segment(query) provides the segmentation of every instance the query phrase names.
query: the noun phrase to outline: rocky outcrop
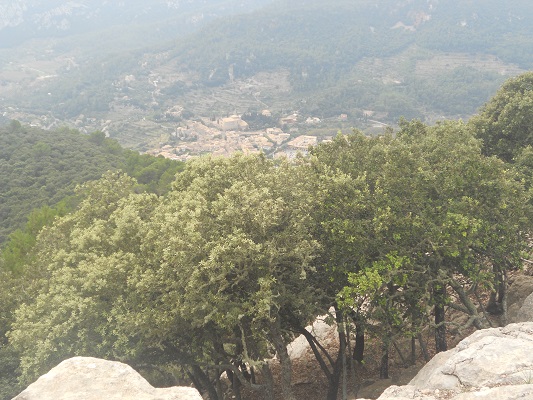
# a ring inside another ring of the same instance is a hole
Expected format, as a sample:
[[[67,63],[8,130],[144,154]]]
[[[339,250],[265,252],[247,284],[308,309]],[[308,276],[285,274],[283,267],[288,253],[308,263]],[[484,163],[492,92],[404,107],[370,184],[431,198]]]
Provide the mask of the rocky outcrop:
[[[518,311],[512,322],[528,322],[533,321],[533,293],[532,293],[525,299],[522,305]]]
[[[508,319],[510,323],[533,321],[533,276],[519,275],[513,281],[508,292]]]
[[[508,325],[503,328],[492,328],[478,331],[461,341],[454,349],[438,354],[427,364],[422,369],[407,386],[391,386],[380,396],[379,400],[405,399],[432,400],[451,399],[455,400],[494,399],[504,400],[517,399],[533,399],[533,322]]]
[[[69,399],[86,400],[203,400],[196,389],[186,387],[154,388],[131,367],[123,363],[85,357],[76,357],[64,361],[40,378],[12,400],[65,400]]]

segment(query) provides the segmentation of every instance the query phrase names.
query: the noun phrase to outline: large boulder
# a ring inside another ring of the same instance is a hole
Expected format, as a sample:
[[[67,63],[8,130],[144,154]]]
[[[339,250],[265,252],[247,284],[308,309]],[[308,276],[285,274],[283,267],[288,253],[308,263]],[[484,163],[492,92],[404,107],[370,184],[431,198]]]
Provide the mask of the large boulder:
[[[516,317],[514,317],[514,321],[512,322],[533,322],[533,293],[532,293],[525,299],[522,305],[518,311]]]
[[[104,400],[203,400],[196,389],[186,387],[154,388],[148,382],[129,366],[123,363],[85,357],[75,357],[64,361],[44,375],[12,400]]]
[[[524,306],[525,301],[533,294],[533,276],[519,275],[514,277],[512,282],[508,291],[508,297],[507,301],[508,305],[508,319],[510,323],[533,321],[531,318],[532,311]]]
[[[405,399],[430,400],[451,399],[455,400],[494,399],[504,400],[517,399],[533,399],[533,322],[510,324],[503,328],[495,328],[478,331],[461,341],[454,349],[437,354],[429,363],[425,365],[411,382],[405,386],[391,386],[380,396],[379,400]]]

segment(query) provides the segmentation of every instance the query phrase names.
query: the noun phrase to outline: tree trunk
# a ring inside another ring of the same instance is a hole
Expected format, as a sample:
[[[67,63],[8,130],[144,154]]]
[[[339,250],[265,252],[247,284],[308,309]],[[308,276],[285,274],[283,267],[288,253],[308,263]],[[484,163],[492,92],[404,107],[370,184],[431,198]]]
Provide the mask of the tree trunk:
[[[215,387],[210,380],[206,373],[197,365],[192,365],[192,373],[196,379],[197,382],[199,382],[202,388],[207,391],[210,400],[219,400],[218,394]]]
[[[502,303],[505,295],[505,281],[504,272],[500,271],[497,266],[493,266],[493,271],[495,279],[494,286],[494,290],[491,292],[488,304],[486,308],[486,311],[494,315],[500,315],[503,311]]]
[[[303,334],[311,348],[320,367],[323,372],[329,381],[331,373],[328,367],[328,364],[326,364],[326,359],[331,367],[335,366],[332,358],[324,347],[320,345],[320,344],[312,334],[303,327],[298,327],[296,332]]]
[[[356,323],[355,345],[354,349],[353,358],[356,361],[360,364],[364,361],[365,340],[365,336],[364,327],[362,323]]]
[[[346,354],[344,351],[341,359],[342,361],[342,400],[347,400],[347,383],[348,385],[347,379],[347,375]],[[350,340],[348,335],[346,335],[347,339],[347,343]]]
[[[256,384],[256,380],[255,371],[254,367],[251,367],[250,370],[250,380],[252,384]]]
[[[234,373],[231,380],[232,384],[232,389],[234,396],[235,400],[241,400],[241,386],[242,386],[238,378],[237,378]]]
[[[389,377],[389,348],[388,339],[383,340],[382,354],[380,368],[380,379],[388,379]]]
[[[417,338],[419,342],[422,353],[425,361],[428,362],[430,359],[426,344],[421,333],[418,333]]]
[[[225,388],[222,384],[221,380],[219,379],[217,379],[216,388],[217,394],[220,399],[224,399],[225,395]],[[238,400],[236,396],[235,400]]]
[[[264,395],[264,400],[275,400],[274,387],[274,380],[269,366],[267,363],[263,363],[261,371],[262,371],[262,377],[264,381],[263,391]]]
[[[507,273],[505,270],[502,275],[503,275],[503,283],[501,288],[502,290],[501,296],[502,314],[500,320],[502,326],[506,326],[508,322],[508,315],[507,310],[508,312],[507,296],[508,292],[507,287]]]
[[[240,385],[263,394],[264,400],[274,400],[274,382],[270,366],[266,363],[261,363],[261,375],[263,382],[260,384],[256,384],[254,374],[249,374],[244,363],[238,363],[235,367],[234,374],[239,381]],[[260,352],[257,347],[256,341],[247,339],[253,336],[251,332],[249,323],[243,319],[240,326],[241,342],[237,344],[237,348],[245,357],[249,357],[253,360],[257,360],[259,356]]]
[[[354,354],[352,353],[351,344],[351,325],[347,320],[346,327],[346,337],[347,351],[347,355]],[[353,357],[344,357],[348,359],[349,359],[349,368],[351,372],[352,376],[352,381],[354,384],[357,380],[355,363]]]
[[[327,395],[327,400],[336,400],[338,396],[338,392],[339,388],[342,369],[342,357],[344,357],[345,346],[341,340],[341,344],[339,348],[339,352],[338,357],[334,365],[332,374],[330,376]]]
[[[436,284],[434,287],[434,294],[435,306],[434,310],[435,314],[435,347],[437,353],[447,350],[446,332],[445,317],[445,305],[446,288],[444,284]]]
[[[404,367],[407,367],[409,364],[402,351],[400,347],[395,340],[392,340],[392,343],[402,362]]]
[[[270,323],[270,333],[271,339],[279,359],[281,370],[281,377],[280,382],[283,395],[283,398],[287,400],[296,400],[292,391],[292,370],[291,361],[287,351],[286,345],[283,339],[280,320],[278,318]]]
[[[417,338],[419,342],[422,353],[425,361],[428,362],[430,359],[426,344],[421,333],[418,333]]]
[[[344,326],[344,320],[341,312],[336,307],[335,311],[337,327],[339,338],[339,349],[337,358],[333,366],[333,371],[329,379],[329,384],[327,396],[327,400],[336,400],[338,396],[341,375],[342,373],[343,359],[346,355],[346,340],[347,340],[343,326]]]
[[[415,365],[416,363],[416,338],[414,335],[411,339],[411,348],[410,361],[411,365]]]
[[[488,327],[486,323],[485,324],[479,314],[476,306],[465,292],[463,286],[458,282],[454,280],[450,280],[450,285],[455,291],[458,295],[461,302],[466,308],[466,313],[472,317],[472,324],[478,329],[484,329]]]

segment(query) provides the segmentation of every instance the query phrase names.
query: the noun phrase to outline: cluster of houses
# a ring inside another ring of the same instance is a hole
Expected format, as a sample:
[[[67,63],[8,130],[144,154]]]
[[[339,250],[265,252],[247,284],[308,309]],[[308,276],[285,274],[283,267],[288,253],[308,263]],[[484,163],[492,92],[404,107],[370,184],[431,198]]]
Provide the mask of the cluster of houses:
[[[274,127],[258,131],[251,131],[247,122],[238,115],[233,115],[215,120],[204,120],[188,121],[186,127],[178,127],[173,135],[172,140],[168,143],[161,144],[161,147],[147,152],[154,155],[161,155],[168,158],[185,161],[189,158],[209,153],[215,155],[228,156],[235,152],[242,152],[247,154],[263,152],[274,157],[286,157],[293,158],[299,153],[306,153],[309,147],[318,144],[319,140],[316,136],[298,135],[298,129],[290,128],[291,133],[285,132],[282,128]],[[292,127],[299,122],[297,114],[292,114],[279,120],[280,125],[286,127]],[[308,124],[315,124],[320,122],[319,118],[304,121]],[[269,111],[265,110],[262,115]]]

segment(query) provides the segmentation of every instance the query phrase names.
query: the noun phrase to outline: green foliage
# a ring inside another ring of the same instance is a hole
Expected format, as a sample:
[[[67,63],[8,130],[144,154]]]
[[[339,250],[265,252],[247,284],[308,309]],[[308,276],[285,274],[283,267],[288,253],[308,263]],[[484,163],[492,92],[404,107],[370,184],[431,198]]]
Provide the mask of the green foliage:
[[[36,270],[42,277],[34,283],[39,294],[18,307],[16,313],[17,319],[12,326],[12,333],[9,337],[16,350],[21,352],[21,381],[27,383],[66,357],[76,355],[91,354],[107,357],[113,357],[113,349],[109,336],[114,334],[109,332],[111,299],[122,296],[128,274],[135,265],[135,257],[125,249],[135,249],[136,234],[129,227],[135,215],[128,214],[127,200],[134,187],[134,181],[122,173],[108,173],[99,181],[88,183],[81,188],[85,195],[75,212],[67,215],[42,232],[34,250],[39,256],[33,263],[28,264],[26,274]],[[154,203],[155,195],[138,195],[136,202],[139,206]],[[116,252],[117,244],[122,242],[123,252]],[[121,211],[130,217],[116,217]],[[48,325],[45,331],[38,327]]]
[[[456,285],[457,276],[461,276],[462,284],[493,287],[493,266],[500,268],[519,268],[521,254],[526,248],[529,221],[528,196],[521,185],[501,161],[481,155],[481,144],[463,122],[448,122],[429,127],[417,121],[403,122],[396,138],[391,135],[370,139],[357,132],[348,136],[338,136],[333,142],[319,146],[313,152],[318,161],[328,166],[330,171],[343,172],[344,190],[329,190],[330,198],[322,204],[321,216],[322,237],[327,243],[326,266],[333,272],[329,277],[339,292],[338,301],[354,310],[366,310],[375,319],[383,319],[384,329],[400,328],[397,323],[400,314],[406,324],[413,315],[419,320],[421,310],[437,303],[448,302],[447,298],[429,298],[433,286]],[[358,191],[349,190],[357,184]],[[345,200],[341,193],[349,193]]]
[[[450,121],[428,126],[418,121],[401,120],[399,132],[387,131],[381,137],[368,137],[357,131],[349,135],[338,134],[332,141],[313,148],[310,157],[288,162],[238,154],[229,158],[204,157],[188,162],[178,175],[181,165],[125,151],[122,165],[140,180],[141,185],[124,172],[107,172],[101,179],[79,185],[75,209],[44,207],[30,215],[26,228],[13,234],[8,248],[17,260],[16,273],[0,268],[1,354],[7,366],[19,366],[20,384],[29,382],[67,356],[85,355],[123,359],[134,365],[154,366],[170,372],[179,366],[208,389],[217,383],[203,378],[231,369],[246,384],[241,360],[255,367],[268,368],[263,360],[276,352],[284,370],[290,372],[290,362],[283,352],[295,328],[302,327],[335,304],[343,315],[356,315],[358,323],[367,324],[387,347],[396,335],[414,336],[427,326],[431,310],[450,305],[469,314],[469,323],[482,327],[482,317],[469,296],[480,288],[493,289],[496,276],[520,267],[522,254],[526,250],[531,224],[530,180],[531,148],[521,148],[514,169],[500,159],[483,155],[484,143],[473,133],[476,125]],[[110,154],[116,154],[114,144],[97,133],[91,139]],[[45,154],[55,149],[51,143],[34,141],[29,151]],[[17,374],[10,374],[0,384],[9,386]],[[19,132],[23,128],[12,123],[11,131]],[[159,193],[140,193],[148,187]]]
[[[77,185],[89,180],[98,179],[105,171],[121,169],[139,180],[138,191],[146,190],[152,192],[163,193],[168,190],[175,174],[183,168],[183,164],[175,161],[143,155],[122,148],[116,141],[106,138],[102,132],[96,132],[86,136],[67,128],[49,131],[23,126],[17,121],[13,121],[9,126],[0,129],[0,246],[6,241],[9,234],[17,229],[22,229],[26,217],[32,210],[46,205],[53,208],[62,207],[66,204],[54,206],[71,194]],[[17,240],[23,241],[23,233],[19,231]],[[30,232],[34,237],[38,231],[30,227]],[[43,208],[42,213],[46,214],[47,210]]]
[[[77,132],[66,129],[54,131],[47,131],[23,126],[13,123],[8,127],[0,128],[0,244],[4,243],[9,233],[22,226],[25,218],[33,209],[46,205],[51,206],[57,203],[72,192],[75,186],[85,181],[99,178],[106,170],[119,168],[120,156],[111,154],[103,147],[96,145]]]
[[[138,190],[151,192],[159,194],[163,194],[169,191],[177,173],[183,170],[184,166],[183,163],[167,159],[161,156],[157,157],[146,155],[142,155],[134,151],[124,150],[124,160],[120,166],[124,171],[137,180],[138,184]]]
[[[292,312],[307,322],[317,313],[316,290],[309,283],[313,260],[320,248],[312,235],[313,222],[309,215],[315,206],[316,197],[311,196],[313,185],[305,176],[304,168],[283,163],[277,164],[262,157],[235,156],[229,159],[202,159],[189,163],[176,180],[172,191],[164,197],[135,193],[135,182],[123,174],[108,173],[101,180],[81,186],[83,198],[76,210],[42,231],[34,248],[39,260],[27,268],[43,269],[44,277],[36,282],[39,295],[18,307],[9,338],[16,351],[21,353],[21,380],[28,382],[64,358],[75,355],[91,355],[126,359],[135,364],[184,365],[188,368],[205,363],[212,364],[237,358],[260,364],[270,354],[269,347],[287,337],[276,329],[285,313]]]
[[[18,121],[14,121],[0,131],[0,166],[2,183],[0,193],[0,211],[5,217],[0,224],[3,244],[0,256],[0,271],[2,275],[0,303],[0,357],[3,370],[0,381],[0,398],[12,398],[20,388],[17,379],[20,354],[6,339],[5,334],[12,324],[15,311],[21,304],[30,300],[26,295],[40,290],[41,286],[33,287],[46,272],[39,264],[43,249],[42,245],[36,247],[37,237],[40,231],[76,208],[82,207],[105,216],[105,208],[111,206],[112,198],[92,184],[84,184],[74,196],[74,187],[88,180],[99,178],[107,169],[116,170],[120,167],[141,178],[141,185],[129,180],[122,188],[119,184],[114,190],[113,196],[123,197],[133,184],[136,192],[148,191],[162,193],[168,191],[175,174],[181,169],[183,164],[169,160],[142,155],[122,148],[113,140],[107,139],[100,131],[85,137],[74,130],[64,129],[49,132],[22,126]],[[99,212],[98,203],[103,208]]]
[[[477,134],[484,142],[484,152],[488,155],[495,155],[508,162],[512,162],[526,146],[533,145],[532,139],[533,131],[533,73],[528,72],[506,82],[497,93],[481,110],[480,114],[472,119],[471,123]]]
[[[38,209],[34,209],[27,217],[27,222],[23,229],[18,229],[10,234],[7,241],[0,254],[0,269],[4,268],[14,272],[21,272],[22,267],[26,264],[30,262],[31,250],[35,244],[37,235],[44,226],[49,225],[58,217],[62,217],[72,210],[73,206],[73,198],[65,198],[52,207],[45,205]]]

